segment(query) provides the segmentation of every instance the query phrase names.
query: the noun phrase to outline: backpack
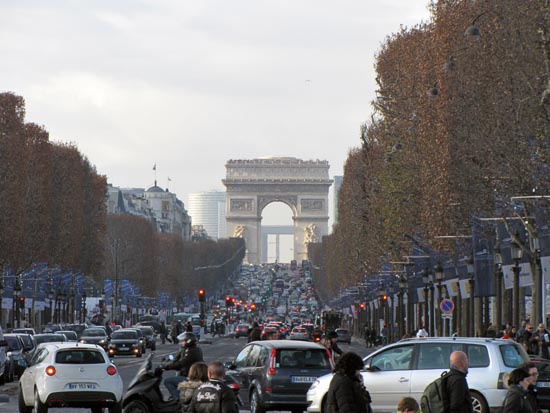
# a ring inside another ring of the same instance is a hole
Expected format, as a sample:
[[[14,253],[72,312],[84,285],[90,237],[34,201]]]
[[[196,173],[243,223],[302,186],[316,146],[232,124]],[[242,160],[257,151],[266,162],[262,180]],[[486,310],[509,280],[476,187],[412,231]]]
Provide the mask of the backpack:
[[[420,406],[422,413],[446,413],[448,402],[446,392],[446,381],[448,373],[446,370],[435,380],[428,385],[424,391],[420,400]]]

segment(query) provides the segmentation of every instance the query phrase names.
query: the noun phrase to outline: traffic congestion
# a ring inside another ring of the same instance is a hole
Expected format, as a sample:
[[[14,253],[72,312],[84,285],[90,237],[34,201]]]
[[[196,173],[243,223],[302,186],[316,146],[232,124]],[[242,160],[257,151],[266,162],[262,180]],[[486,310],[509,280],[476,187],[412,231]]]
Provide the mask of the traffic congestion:
[[[217,409],[226,412],[249,411],[253,413],[276,411],[327,413],[332,411],[331,403],[353,402],[354,395],[338,395],[335,382],[347,383],[365,396],[365,406],[373,412],[394,412],[400,402],[410,411],[421,404],[431,383],[443,373],[457,371],[462,379],[467,371],[467,408],[476,413],[486,413],[502,407],[509,387],[505,382],[514,377],[511,372],[532,367],[543,383],[550,383],[550,375],[545,373],[546,364],[529,356],[521,344],[514,340],[458,337],[428,337],[420,335],[390,343],[369,344],[370,336],[354,335],[353,317],[320,301],[305,261],[301,266],[281,264],[243,267],[227,286],[197,307],[202,311],[171,319],[148,315],[135,325],[123,327],[109,322],[102,324],[47,325],[38,330],[31,326],[1,335],[7,350],[2,366],[4,383],[0,393],[5,398],[0,410],[30,413],[82,411],[140,413],[193,411],[213,411],[211,405],[201,404],[214,390]],[[549,394],[545,384],[540,384],[537,405],[546,408]],[[199,291],[197,301],[205,298],[205,291]]]

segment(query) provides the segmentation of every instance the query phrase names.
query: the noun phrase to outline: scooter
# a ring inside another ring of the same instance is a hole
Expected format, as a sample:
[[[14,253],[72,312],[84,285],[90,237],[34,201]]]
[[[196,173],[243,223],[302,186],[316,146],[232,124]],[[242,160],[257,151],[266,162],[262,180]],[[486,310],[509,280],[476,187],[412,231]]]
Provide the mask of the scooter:
[[[154,353],[150,353],[131,383],[130,383],[122,401],[122,406],[125,413],[181,413],[181,405],[179,400],[164,400],[160,387],[162,380],[163,369],[161,364],[160,368],[152,369],[152,362]],[[239,386],[230,376],[226,376],[225,382],[235,393],[239,406],[243,405],[239,395]],[[173,360],[173,356],[169,356],[168,361]]]

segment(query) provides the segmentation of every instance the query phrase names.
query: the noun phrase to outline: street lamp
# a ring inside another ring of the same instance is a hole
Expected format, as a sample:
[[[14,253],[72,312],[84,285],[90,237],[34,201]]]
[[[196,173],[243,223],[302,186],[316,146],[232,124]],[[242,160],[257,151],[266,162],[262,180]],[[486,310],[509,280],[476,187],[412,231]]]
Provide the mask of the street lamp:
[[[469,294],[470,296],[469,301],[468,322],[467,320],[468,328],[468,332],[471,337],[475,336],[475,299],[475,273],[474,260],[472,254],[466,259],[467,272],[469,276],[468,280],[470,288]]]
[[[426,303],[425,312],[425,324],[429,322],[429,334],[435,335],[435,311],[434,306],[435,302],[434,289],[434,284],[432,278],[432,274],[429,269],[425,269],[422,278],[425,285],[425,299]]]
[[[502,267],[503,261],[500,244],[498,241],[494,248],[495,281],[496,285],[496,300],[495,307],[496,305],[495,322],[496,326],[499,330],[502,325],[502,280],[503,276]]]
[[[404,304],[404,296],[407,290],[408,284],[406,275],[402,273],[398,276],[399,295],[398,293],[399,304],[398,302],[400,318],[399,323],[399,338],[403,337],[409,330],[408,327],[409,320],[408,315],[405,311]],[[408,296],[407,299],[408,302]]]
[[[13,291],[14,308],[13,315],[13,326],[15,327],[19,327],[19,298],[21,290],[21,287],[19,283],[19,279],[17,277],[16,279]]]
[[[517,241],[515,239],[510,243],[511,255],[514,262],[513,271],[514,276],[513,279],[513,325],[519,326],[520,311],[519,296],[519,278],[521,270],[519,264],[521,259],[523,255],[523,251],[521,247]],[[520,235],[516,234],[516,238]]]
[[[85,291],[84,290],[82,297],[81,316],[81,323],[84,323],[86,320],[86,315],[87,309],[86,304],[87,296]]]
[[[50,284],[50,289],[48,293],[49,303],[50,323],[54,324],[53,323],[54,310],[52,307],[52,303],[54,296],[54,292]]]
[[[441,301],[443,297],[442,290],[443,289],[442,282],[444,279],[444,270],[440,262],[438,262],[434,268],[435,277],[436,283],[437,281],[438,297],[439,301]],[[443,318],[441,309],[437,312],[441,314],[440,320],[439,327],[440,325],[440,330],[438,335],[442,336],[445,329],[444,326],[445,321]]]
[[[2,301],[4,289],[4,286],[1,280],[0,281],[0,326],[2,323]]]

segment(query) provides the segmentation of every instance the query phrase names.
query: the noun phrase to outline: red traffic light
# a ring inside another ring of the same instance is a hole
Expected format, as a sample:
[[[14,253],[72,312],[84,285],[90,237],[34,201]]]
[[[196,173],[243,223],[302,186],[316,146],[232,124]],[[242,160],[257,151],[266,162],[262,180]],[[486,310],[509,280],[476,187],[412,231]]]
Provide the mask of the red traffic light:
[[[22,303],[26,302],[25,301],[25,297],[24,296],[20,296],[19,298],[19,302]]]
[[[202,289],[199,289],[198,292],[199,295],[204,295],[205,293],[206,292]]]
[[[382,295],[381,298],[382,301],[385,302],[387,301],[388,296],[386,295]]]
[[[199,302],[204,302],[205,300],[205,291],[204,289],[200,289],[199,288],[198,293]]]
[[[359,309],[365,309],[365,304],[364,303],[360,303],[359,307],[361,308]]]

